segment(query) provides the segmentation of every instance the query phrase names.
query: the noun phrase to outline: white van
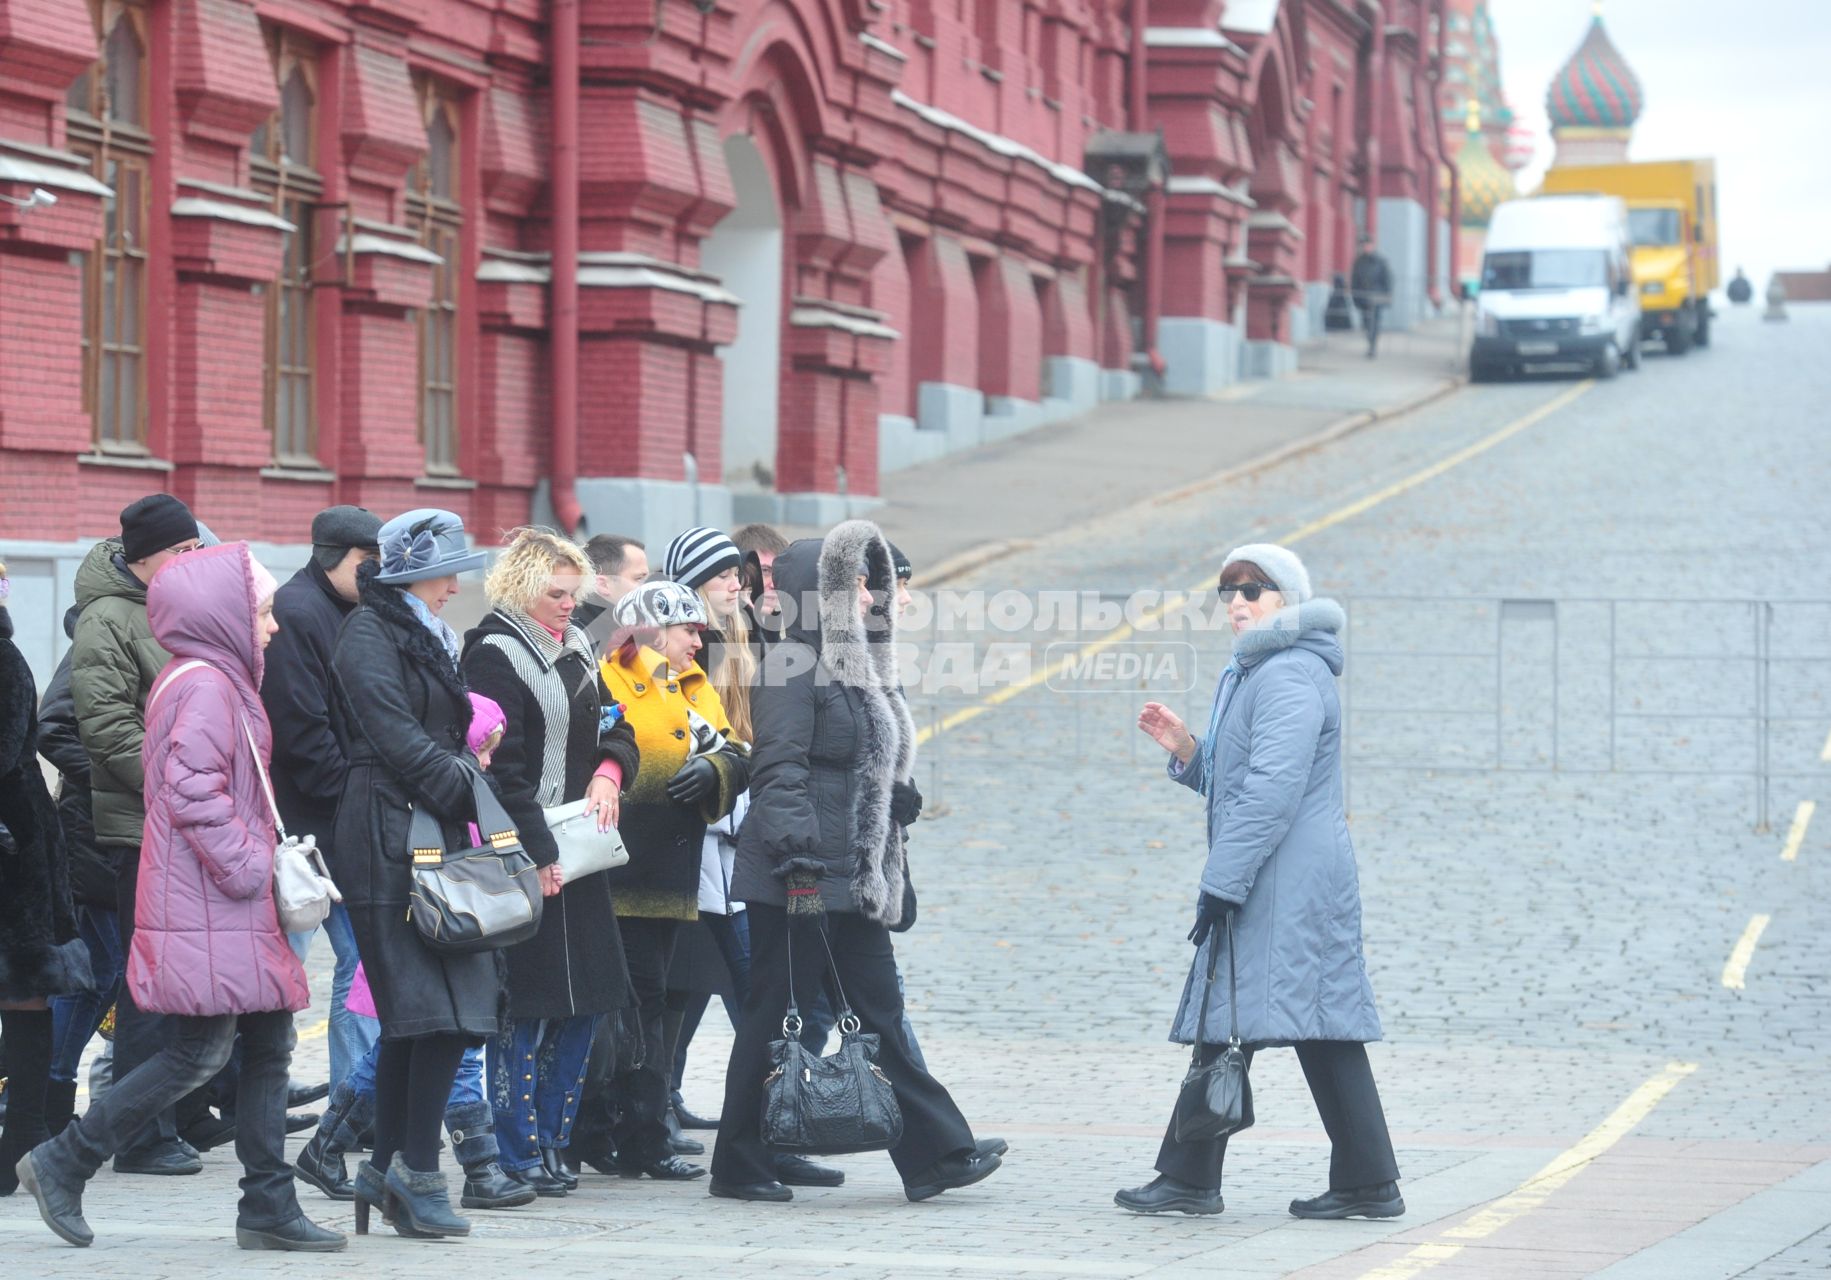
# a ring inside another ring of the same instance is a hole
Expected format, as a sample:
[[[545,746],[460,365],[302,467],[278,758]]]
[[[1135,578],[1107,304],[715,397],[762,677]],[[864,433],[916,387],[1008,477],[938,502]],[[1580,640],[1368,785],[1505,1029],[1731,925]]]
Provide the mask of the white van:
[[[1486,237],[1470,369],[1472,381],[1517,374],[1529,363],[1581,363],[1610,378],[1622,367],[1639,368],[1640,305],[1630,266],[1631,240],[1625,203],[1618,197],[1597,195],[1548,195],[1505,202],[1495,209]]]

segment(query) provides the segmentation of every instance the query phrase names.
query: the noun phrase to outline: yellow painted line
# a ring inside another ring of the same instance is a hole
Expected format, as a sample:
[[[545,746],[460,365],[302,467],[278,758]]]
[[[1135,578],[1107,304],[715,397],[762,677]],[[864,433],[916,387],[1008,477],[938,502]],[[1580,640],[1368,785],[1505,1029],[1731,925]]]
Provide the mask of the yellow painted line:
[[[314,1040],[323,1038],[327,1035],[329,1023],[327,1017],[298,1029],[295,1039],[302,1041]]]
[[[1555,1158],[1515,1190],[1440,1234],[1437,1240],[1418,1245],[1394,1262],[1363,1273],[1361,1280],[1408,1280],[1457,1256],[1469,1243],[1486,1239],[1539,1207],[1637,1126],[1681,1081],[1697,1070],[1697,1063],[1669,1063],[1662,1072],[1640,1085],[1612,1114],[1576,1144]]]
[[[1831,763],[1831,733],[1828,733],[1826,741],[1822,749],[1820,758],[1822,762]]]
[[[1594,379],[1585,379],[1538,408],[1478,441],[1378,491],[1339,508],[1276,539],[1281,544],[1289,546],[1361,514],[1476,457],[1568,406],[1595,385]],[[1027,677],[996,690],[977,703],[955,711],[918,731],[918,746],[972,720],[1136,634],[1136,624],[1127,623]],[[1149,610],[1138,621],[1146,624],[1156,621],[1181,601],[1175,600]],[[1210,587],[1208,579],[1189,587],[1185,595],[1200,596]]]
[[[1752,917],[1729,957],[1722,974],[1721,983],[1723,987],[1734,990],[1745,989],[1745,976],[1760,937],[1772,919],[1769,914],[1757,914]]]
[[[1799,803],[1785,842],[1781,856],[1782,860],[1791,862],[1797,859],[1810,823],[1815,811],[1816,805],[1814,801],[1806,800]]]

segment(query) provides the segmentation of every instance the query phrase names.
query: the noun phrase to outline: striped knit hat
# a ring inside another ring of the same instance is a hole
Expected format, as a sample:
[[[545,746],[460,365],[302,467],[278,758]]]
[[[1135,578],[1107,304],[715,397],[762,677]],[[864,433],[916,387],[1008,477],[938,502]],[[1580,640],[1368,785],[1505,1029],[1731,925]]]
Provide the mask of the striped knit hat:
[[[664,565],[664,575],[689,588],[698,588],[728,568],[738,568],[741,564],[741,555],[734,543],[720,530],[699,526],[681,533],[668,545]]]

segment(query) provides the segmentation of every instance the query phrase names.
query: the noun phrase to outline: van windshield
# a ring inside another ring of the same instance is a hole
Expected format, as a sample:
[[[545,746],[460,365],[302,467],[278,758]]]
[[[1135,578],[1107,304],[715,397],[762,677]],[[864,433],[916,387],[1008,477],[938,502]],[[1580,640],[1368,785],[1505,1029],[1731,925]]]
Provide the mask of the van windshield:
[[[1677,209],[1630,209],[1629,214],[1629,229],[1632,243],[1637,246],[1674,246],[1683,243],[1680,214]]]
[[[1490,252],[1484,258],[1482,288],[1488,290],[1566,289],[1604,287],[1608,284],[1607,253],[1592,249],[1560,249],[1552,250]]]

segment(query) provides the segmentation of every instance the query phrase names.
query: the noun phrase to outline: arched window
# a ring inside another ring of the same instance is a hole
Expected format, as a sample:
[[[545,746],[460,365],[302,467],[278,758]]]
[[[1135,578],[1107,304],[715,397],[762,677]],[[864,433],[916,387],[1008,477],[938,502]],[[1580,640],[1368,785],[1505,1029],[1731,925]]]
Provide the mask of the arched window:
[[[94,443],[100,451],[139,453],[146,452],[145,358],[148,189],[152,140],[147,131],[146,12],[139,0],[101,0],[90,8],[103,56],[71,84],[65,99],[69,151],[89,159],[92,174],[114,192],[104,200],[104,232],[92,250],[80,254],[82,298],[83,405],[92,418]]]
[[[408,172],[407,223],[418,230],[420,243],[442,259],[435,268],[432,301],[421,312],[419,330],[419,437],[424,449],[427,475],[455,476],[460,472],[456,365],[463,212],[458,171],[461,149],[461,113],[456,89],[428,77],[419,82],[420,100],[427,133],[427,152]]]
[[[256,130],[250,141],[250,180],[255,189],[269,195],[274,212],[292,224],[295,230],[284,233],[281,270],[267,291],[264,387],[265,417],[276,465],[318,468],[315,410],[315,348],[312,266],[315,254],[314,214],[324,186],[315,166],[317,46],[293,33],[270,28],[268,39],[280,92],[280,108]]]

